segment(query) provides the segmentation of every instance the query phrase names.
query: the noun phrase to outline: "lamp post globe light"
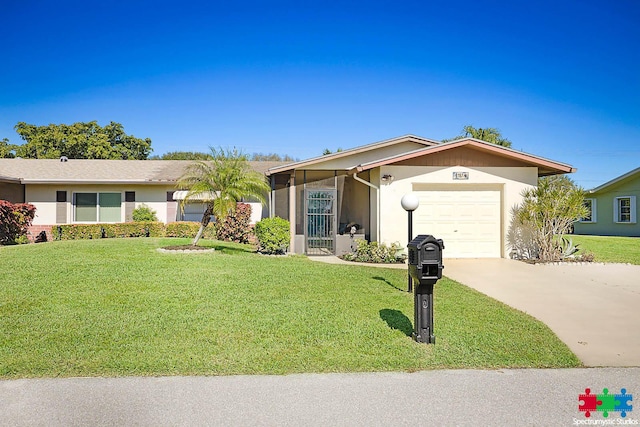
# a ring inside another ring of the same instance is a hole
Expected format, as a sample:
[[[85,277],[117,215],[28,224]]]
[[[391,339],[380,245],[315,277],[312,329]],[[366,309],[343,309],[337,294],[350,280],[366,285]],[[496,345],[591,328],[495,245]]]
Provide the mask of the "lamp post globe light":
[[[419,199],[416,195],[412,193],[408,193],[402,197],[401,202],[403,209],[407,211],[408,215],[408,243],[411,242],[413,233],[412,228],[412,215],[413,211],[419,207]],[[408,275],[408,292],[412,292],[412,279],[411,275]]]

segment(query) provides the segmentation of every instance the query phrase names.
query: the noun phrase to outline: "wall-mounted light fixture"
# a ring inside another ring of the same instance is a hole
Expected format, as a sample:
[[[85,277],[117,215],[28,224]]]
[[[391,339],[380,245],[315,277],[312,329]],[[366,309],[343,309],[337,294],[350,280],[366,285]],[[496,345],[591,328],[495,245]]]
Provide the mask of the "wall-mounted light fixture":
[[[390,174],[383,174],[381,178],[381,181],[385,183],[389,183],[393,182],[394,178],[394,176]]]

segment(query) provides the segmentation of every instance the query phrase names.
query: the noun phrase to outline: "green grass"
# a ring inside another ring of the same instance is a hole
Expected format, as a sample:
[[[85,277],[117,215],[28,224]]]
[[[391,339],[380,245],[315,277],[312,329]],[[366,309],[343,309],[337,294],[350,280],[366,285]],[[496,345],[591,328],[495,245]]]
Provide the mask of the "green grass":
[[[640,238],[636,237],[600,236],[574,235],[569,235],[565,237],[572,239],[574,244],[579,244],[579,254],[587,252],[592,252],[595,256],[595,261],[599,262],[616,263],[628,263],[640,265]]]
[[[143,238],[53,242],[0,248],[0,378],[89,376],[279,374],[307,372],[404,371],[444,368],[565,367],[581,366],[579,360],[545,325],[528,316],[446,278],[435,286],[435,345],[418,344],[412,340],[413,297],[402,290],[406,287],[406,271],[362,266],[327,265],[299,257],[271,257],[254,254],[246,246],[206,241],[202,244],[217,246],[214,253],[168,254],[155,251],[158,247],[188,242],[183,239],[147,239]]]

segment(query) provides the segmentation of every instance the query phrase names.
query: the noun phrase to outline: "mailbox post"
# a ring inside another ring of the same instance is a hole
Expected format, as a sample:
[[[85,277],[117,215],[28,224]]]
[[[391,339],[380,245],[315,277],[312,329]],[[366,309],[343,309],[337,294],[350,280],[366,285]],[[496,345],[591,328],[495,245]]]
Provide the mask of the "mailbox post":
[[[414,288],[414,330],[413,337],[417,342],[428,343],[435,343],[435,337],[433,331],[433,286],[442,276],[443,265],[442,260],[442,253],[444,246],[442,239],[437,239],[431,235],[418,235],[408,243],[408,264],[409,274],[417,284]]]

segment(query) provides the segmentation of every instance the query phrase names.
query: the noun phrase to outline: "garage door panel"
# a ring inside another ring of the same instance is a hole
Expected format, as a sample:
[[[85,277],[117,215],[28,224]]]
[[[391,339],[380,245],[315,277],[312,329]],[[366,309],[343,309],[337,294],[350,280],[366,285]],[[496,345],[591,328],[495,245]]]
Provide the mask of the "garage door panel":
[[[445,246],[444,256],[449,257],[499,257],[501,253],[501,199],[499,190],[485,190],[479,191],[467,190],[454,191],[423,191],[417,192],[420,199],[420,205],[414,215],[414,226],[417,233],[430,234],[443,239]]]

